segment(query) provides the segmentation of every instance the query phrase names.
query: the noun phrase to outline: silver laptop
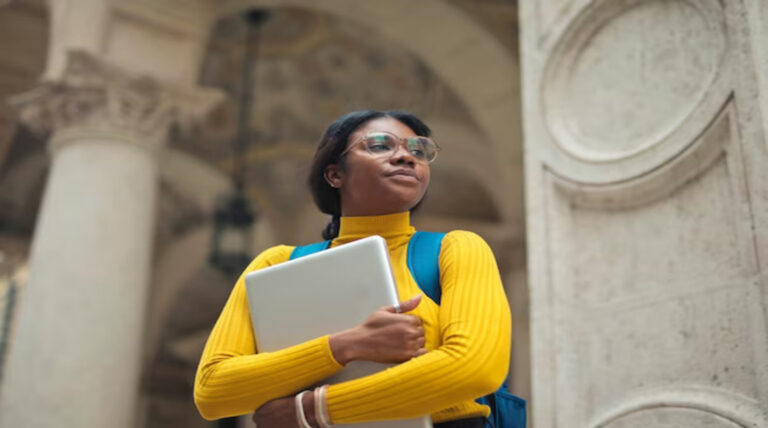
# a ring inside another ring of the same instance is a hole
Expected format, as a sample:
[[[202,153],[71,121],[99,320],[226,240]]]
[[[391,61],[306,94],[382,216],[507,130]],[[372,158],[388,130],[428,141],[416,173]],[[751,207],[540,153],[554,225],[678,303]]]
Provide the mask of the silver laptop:
[[[262,352],[276,351],[328,334],[339,332],[358,325],[377,309],[383,306],[397,304],[399,300],[391,269],[386,243],[380,236],[373,236],[250,273],[245,278],[252,323],[258,349]],[[365,376],[383,370],[391,365],[370,362],[356,361],[350,363],[338,373],[322,383],[332,384]],[[427,415],[416,419],[364,423],[344,426],[366,428],[432,428],[431,418]]]

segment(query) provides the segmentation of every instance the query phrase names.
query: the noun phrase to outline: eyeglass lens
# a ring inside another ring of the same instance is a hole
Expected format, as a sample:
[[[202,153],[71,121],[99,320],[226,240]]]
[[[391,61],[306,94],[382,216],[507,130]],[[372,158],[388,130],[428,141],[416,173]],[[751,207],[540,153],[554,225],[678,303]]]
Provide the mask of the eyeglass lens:
[[[427,138],[423,137],[412,137],[404,139],[407,149],[412,155],[418,159],[428,162],[432,161],[436,156],[436,146],[434,142]],[[390,154],[397,150],[400,140],[394,136],[384,133],[368,135],[365,140],[368,151],[373,154]]]

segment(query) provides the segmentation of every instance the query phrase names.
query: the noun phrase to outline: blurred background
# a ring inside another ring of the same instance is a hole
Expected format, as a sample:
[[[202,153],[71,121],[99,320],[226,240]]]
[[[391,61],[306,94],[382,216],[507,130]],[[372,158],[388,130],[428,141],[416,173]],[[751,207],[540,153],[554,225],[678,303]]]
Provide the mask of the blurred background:
[[[317,241],[328,218],[316,211],[305,185],[307,169],[321,132],[338,115],[362,108],[410,110],[427,122],[441,148],[425,203],[412,220],[420,230],[470,229],[485,238],[496,255],[514,319],[510,390],[529,400],[530,424],[536,428],[768,427],[768,35],[768,1],[731,0],[0,0],[0,427],[248,427],[246,420],[203,421],[191,402],[194,371],[205,340],[239,272],[254,255],[277,243],[304,244]]]
[[[403,109],[415,113],[429,125],[443,150],[433,168],[428,198],[413,221],[420,230],[470,229],[482,235],[495,251],[515,316],[514,391],[521,396],[530,395],[522,207],[522,164],[518,155],[499,154],[498,144],[520,147],[517,11],[515,0],[451,1],[420,4],[405,2],[357,2],[353,7],[337,2],[102,2],[51,2],[23,0],[7,2],[0,9],[0,96],[4,101],[0,118],[0,288],[0,358],[8,356],[8,345],[14,343],[19,302],[25,298],[30,253],[52,167],[51,135],[58,131],[51,116],[91,110],[90,98],[75,91],[98,91],[100,85],[131,86],[133,74],[149,76],[180,91],[203,93],[199,99],[172,94],[170,102],[205,104],[201,114],[166,119],[167,132],[162,141],[152,142],[157,169],[155,203],[150,195],[132,195],[122,178],[114,177],[114,191],[127,192],[117,204],[143,204],[152,214],[151,225],[119,224],[138,233],[151,226],[145,247],[151,252],[146,279],[122,286],[147,286],[146,303],[134,305],[138,312],[125,321],[141,327],[140,372],[141,427],[217,426],[199,418],[192,402],[193,376],[204,342],[240,270],[260,251],[278,243],[301,244],[317,241],[328,218],[316,210],[305,184],[309,164],[323,129],[339,115],[357,109]],[[26,122],[18,112],[21,94],[39,91],[45,74],[61,83],[46,98],[70,91],[71,105]],[[96,196],[87,186],[65,190],[70,206]],[[100,254],[125,245],[124,237],[102,237],[94,237]],[[133,211],[93,206],[92,216],[129,216]],[[145,107],[127,94],[119,101],[129,105],[123,116]],[[90,271],[100,256],[87,249],[79,258],[95,258],[80,265]],[[70,43],[82,49],[73,57],[58,46]],[[110,154],[119,165],[131,160],[117,150]],[[109,45],[101,56],[85,44]],[[100,227],[96,217],[82,227]],[[507,114],[502,122],[486,116]]]

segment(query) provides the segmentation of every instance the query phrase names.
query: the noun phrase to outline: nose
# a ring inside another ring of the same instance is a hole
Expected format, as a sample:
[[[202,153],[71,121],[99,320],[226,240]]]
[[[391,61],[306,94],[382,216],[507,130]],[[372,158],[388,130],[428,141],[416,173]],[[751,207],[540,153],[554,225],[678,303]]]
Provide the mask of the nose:
[[[413,167],[417,161],[411,152],[407,150],[405,142],[401,142],[393,153],[390,161],[395,164],[407,164]]]

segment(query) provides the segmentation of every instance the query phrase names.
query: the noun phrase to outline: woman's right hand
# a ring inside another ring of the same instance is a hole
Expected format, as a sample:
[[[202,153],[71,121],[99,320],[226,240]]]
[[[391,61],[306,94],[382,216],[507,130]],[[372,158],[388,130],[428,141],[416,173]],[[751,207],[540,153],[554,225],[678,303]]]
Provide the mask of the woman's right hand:
[[[330,336],[330,346],[334,357],[340,364],[345,365],[350,361],[359,360],[372,361],[384,363],[400,363],[426,353],[424,330],[421,319],[417,315],[405,314],[416,308],[422,299],[422,295],[418,295],[400,304],[399,311],[393,306],[383,307],[371,314],[363,323],[356,327]]]

